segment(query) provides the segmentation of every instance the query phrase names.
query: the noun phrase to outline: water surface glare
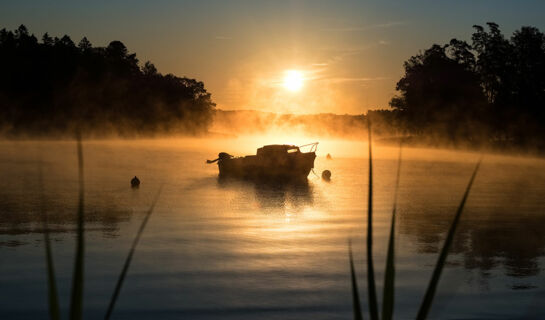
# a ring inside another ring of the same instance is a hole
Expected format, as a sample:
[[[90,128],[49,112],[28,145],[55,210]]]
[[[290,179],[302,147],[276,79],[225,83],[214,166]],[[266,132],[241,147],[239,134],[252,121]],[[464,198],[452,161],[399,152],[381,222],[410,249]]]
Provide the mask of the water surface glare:
[[[103,318],[125,258],[138,228],[160,185],[164,185],[161,197],[139,244],[113,314],[113,319],[350,319],[352,310],[347,240],[352,239],[362,307],[367,308],[365,245],[367,214],[367,159],[358,151],[351,156],[346,150],[366,150],[363,143],[343,142],[343,152],[335,153],[335,142],[324,143],[319,147],[314,169],[318,175],[327,168],[333,173],[331,182],[323,181],[311,173],[306,184],[286,185],[267,185],[235,180],[217,180],[217,166],[204,164],[221,151],[235,153],[218,143],[197,140],[128,141],[84,141],[86,236],[84,303],[85,319]],[[545,318],[544,256],[545,252],[545,160],[487,155],[477,176],[455,237],[430,315],[432,319],[457,318]],[[74,253],[78,186],[75,142],[0,142],[0,319],[34,319],[47,317],[47,291],[41,208],[42,199],[49,219],[55,267],[63,316],[68,313]],[[420,149],[406,149],[402,163],[397,222],[395,319],[413,319],[416,314],[447,231],[479,155],[474,153]],[[374,252],[377,289],[380,303],[397,162],[397,148],[377,147],[374,154]],[[143,181],[139,189],[131,189],[129,182],[135,174]],[[43,190],[38,182],[40,169],[43,173]],[[333,160],[325,160],[326,153],[333,154]]]

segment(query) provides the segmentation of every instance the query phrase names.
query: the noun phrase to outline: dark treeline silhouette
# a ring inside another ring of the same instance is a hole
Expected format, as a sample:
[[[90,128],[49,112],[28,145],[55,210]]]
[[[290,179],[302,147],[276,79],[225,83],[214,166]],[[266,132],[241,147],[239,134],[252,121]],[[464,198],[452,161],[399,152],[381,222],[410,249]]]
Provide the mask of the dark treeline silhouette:
[[[545,35],[533,27],[524,27],[514,32],[510,39],[505,38],[496,23],[487,23],[488,29],[475,25],[471,44],[455,39],[443,46],[435,44],[430,48],[412,57],[404,63],[405,74],[399,81],[396,88],[401,94],[392,99],[390,103],[408,133],[428,138],[433,137],[456,143],[468,143],[473,145],[488,144],[499,146],[533,147],[545,151]]]
[[[61,38],[52,38],[46,32],[40,41],[22,25],[15,31],[0,30],[0,119],[0,129],[4,136],[27,134],[33,135],[73,133],[77,129],[89,134],[115,134],[124,135],[166,133],[194,134],[206,131],[211,122],[215,106],[203,83],[192,79],[160,74],[152,63],[147,62],[141,67],[135,54],[130,53],[121,41],[111,41],[107,47],[93,47],[85,36],[77,45],[66,35]]]

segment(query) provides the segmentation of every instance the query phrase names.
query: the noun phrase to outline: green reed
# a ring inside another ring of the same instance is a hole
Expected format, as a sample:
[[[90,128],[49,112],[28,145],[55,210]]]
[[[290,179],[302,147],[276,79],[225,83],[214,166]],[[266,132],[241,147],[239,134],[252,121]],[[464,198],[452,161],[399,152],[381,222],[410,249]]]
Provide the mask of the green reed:
[[[84,189],[83,154],[83,149],[80,135],[78,132],[76,136],[77,142],[78,170],[79,186],[79,193],[77,217],[77,236],[76,251],[72,284],[70,308],[70,319],[82,319],[83,301],[84,275]],[[42,191],[41,208],[43,220],[44,232],[44,236],[48,284],[48,303],[50,319],[60,319],[60,309],[55,277],[53,257],[51,251],[51,246],[49,236],[48,217],[45,208],[43,192],[43,179],[42,170],[40,166],[39,184]]]
[[[85,250],[84,233],[85,227],[84,204],[84,162],[82,142],[79,132],[76,139],[77,143],[79,190],[78,209],[77,213],[76,250],[72,283],[70,310],[70,320],[82,319],[83,311],[84,269],[84,254]],[[48,287],[48,303],[50,319],[56,320],[60,319],[59,303],[55,277],[53,258],[51,251],[51,246],[49,237],[48,218],[44,203],[42,173],[41,166],[40,171],[39,181],[42,192],[41,210],[43,221]],[[109,304],[105,319],[109,319],[112,313],[131,262],[138,243],[159,198],[163,186],[161,186],[148,211],[139,229],[130,249]]]
[[[448,253],[450,247],[464,207],[472,185],[481,163],[482,156],[477,163],[464,193],[463,197],[452,222],[443,246],[434,269],[432,277],[429,284],[422,303],[417,316],[417,319],[426,319],[428,313],[431,306],[440,277],[445,264]]]
[[[144,230],[150,217],[154,210],[156,204],[161,194],[162,185],[153,201],[151,206],[147,212],[145,217],[143,220],[135,238],[130,249],[119,277],[117,281],[115,289],[110,301],[106,314],[104,318],[109,319],[112,313],[119,294],[130,265],[133,256],[137,245]]]
[[[417,315],[417,319],[421,320],[426,318],[431,307],[436,290],[453,238],[470,191],[482,160],[482,155],[476,165],[454,217],[449,229],[448,233],[434,269],[430,282]],[[400,174],[402,149],[400,144],[394,195],[394,199],[385,272],[383,294],[382,319],[387,320],[392,319],[394,306],[395,280],[395,222],[397,207],[397,198],[400,178]],[[369,181],[367,245],[367,268],[369,300],[369,314],[371,319],[379,319],[376,297],[373,265],[372,248],[372,194],[373,188],[372,161],[371,125],[368,118],[369,144]],[[349,259],[350,261],[354,319],[362,319],[362,314],[359,299],[356,279],[354,270],[351,246],[349,242]]]
[[[389,239],[387,258],[384,281],[382,315],[382,319],[387,320],[392,319],[394,306],[395,280],[395,226],[396,220],[397,200],[399,185],[402,154],[402,147],[400,143],[398,158],[398,161],[396,178],[394,196],[392,214],[391,225]]]
[[[370,318],[373,320],[378,320],[379,318],[377,303],[376,290],[375,286],[372,247],[373,240],[372,233],[373,199],[373,188],[372,143],[371,123],[369,117],[367,118],[368,130],[368,136],[369,140],[368,144],[369,156],[369,161],[368,206],[367,238],[367,268],[368,290],[368,295]]]
[[[70,319],[82,319],[83,301],[84,277],[84,250],[85,248],[84,239],[84,176],[83,149],[80,135],[78,132],[77,137],[78,173],[79,171],[79,197],[77,219],[77,234],[76,255],[74,265],[74,270],[72,284],[70,311]]]
[[[357,320],[363,320],[360,303],[357,284],[352,252],[351,242],[349,239],[349,259],[351,275],[351,283],[353,302],[353,309],[354,319]]]
[[[45,250],[47,273],[48,295],[48,303],[50,319],[56,320],[60,320],[60,310],[55,276],[54,265],[49,235],[48,216],[45,206],[42,167],[40,162],[39,173],[39,185],[41,193],[41,198],[40,209],[43,222],[43,226]]]

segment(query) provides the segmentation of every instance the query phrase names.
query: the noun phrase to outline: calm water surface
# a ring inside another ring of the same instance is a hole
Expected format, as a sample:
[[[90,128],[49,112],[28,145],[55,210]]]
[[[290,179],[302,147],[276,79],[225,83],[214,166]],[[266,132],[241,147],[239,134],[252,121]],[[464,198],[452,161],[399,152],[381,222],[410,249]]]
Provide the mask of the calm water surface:
[[[164,185],[162,195],[138,247],[113,316],[118,319],[350,319],[352,310],[347,245],[349,237],[353,241],[362,305],[366,308],[365,238],[368,161],[361,153],[351,156],[346,150],[365,150],[365,144],[345,143],[345,151],[335,155],[333,142],[321,146],[315,165],[317,174],[326,169],[332,170],[332,182],[326,183],[311,173],[307,185],[264,185],[241,181],[217,181],[217,166],[203,163],[224,149],[201,142],[148,141],[102,142],[84,142],[86,234],[84,314],[87,319],[102,318],[128,250],[145,213],[160,185]],[[509,319],[516,318],[545,318],[545,275],[544,270],[545,232],[545,160],[490,156],[485,158],[467,203],[430,315],[434,319],[457,318]],[[41,203],[49,217],[57,280],[63,314],[67,316],[75,246],[75,217],[78,191],[75,144],[71,142],[0,142],[0,319],[35,319],[47,317],[47,293]],[[478,156],[472,153],[406,149],[402,165],[397,230],[395,315],[402,320],[415,317],[447,230]],[[374,252],[378,296],[382,295],[383,273],[393,198],[397,150],[377,147],[374,172],[375,181]],[[139,190],[130,190],[129,181],[136,174],[143,181]],[[324,154],[333,153],[333,160],[326,160]],[[39,182],[40,170],[43,175],[43,189]]]

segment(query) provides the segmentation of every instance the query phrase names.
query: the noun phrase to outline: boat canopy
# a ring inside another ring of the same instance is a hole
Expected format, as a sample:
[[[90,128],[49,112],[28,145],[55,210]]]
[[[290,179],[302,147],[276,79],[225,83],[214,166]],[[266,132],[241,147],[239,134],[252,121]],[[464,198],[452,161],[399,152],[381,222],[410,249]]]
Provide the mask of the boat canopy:
[[[314,142],[316,143],[312,143],[300,146],[290,145],[267,145],[257,149],[257,156],[263,156],[277,154],[281,154],[297,152],[301,152],[299,148],[306,147],[310,147],[310,152],[315,152],[317,148],[318,142]]]
[[[259,156],[264,156],[272,154],[286,153],[291,152],[298,152],[300,151],[298,146],[290,145],[267,145],[258,149],[256,154]]]

